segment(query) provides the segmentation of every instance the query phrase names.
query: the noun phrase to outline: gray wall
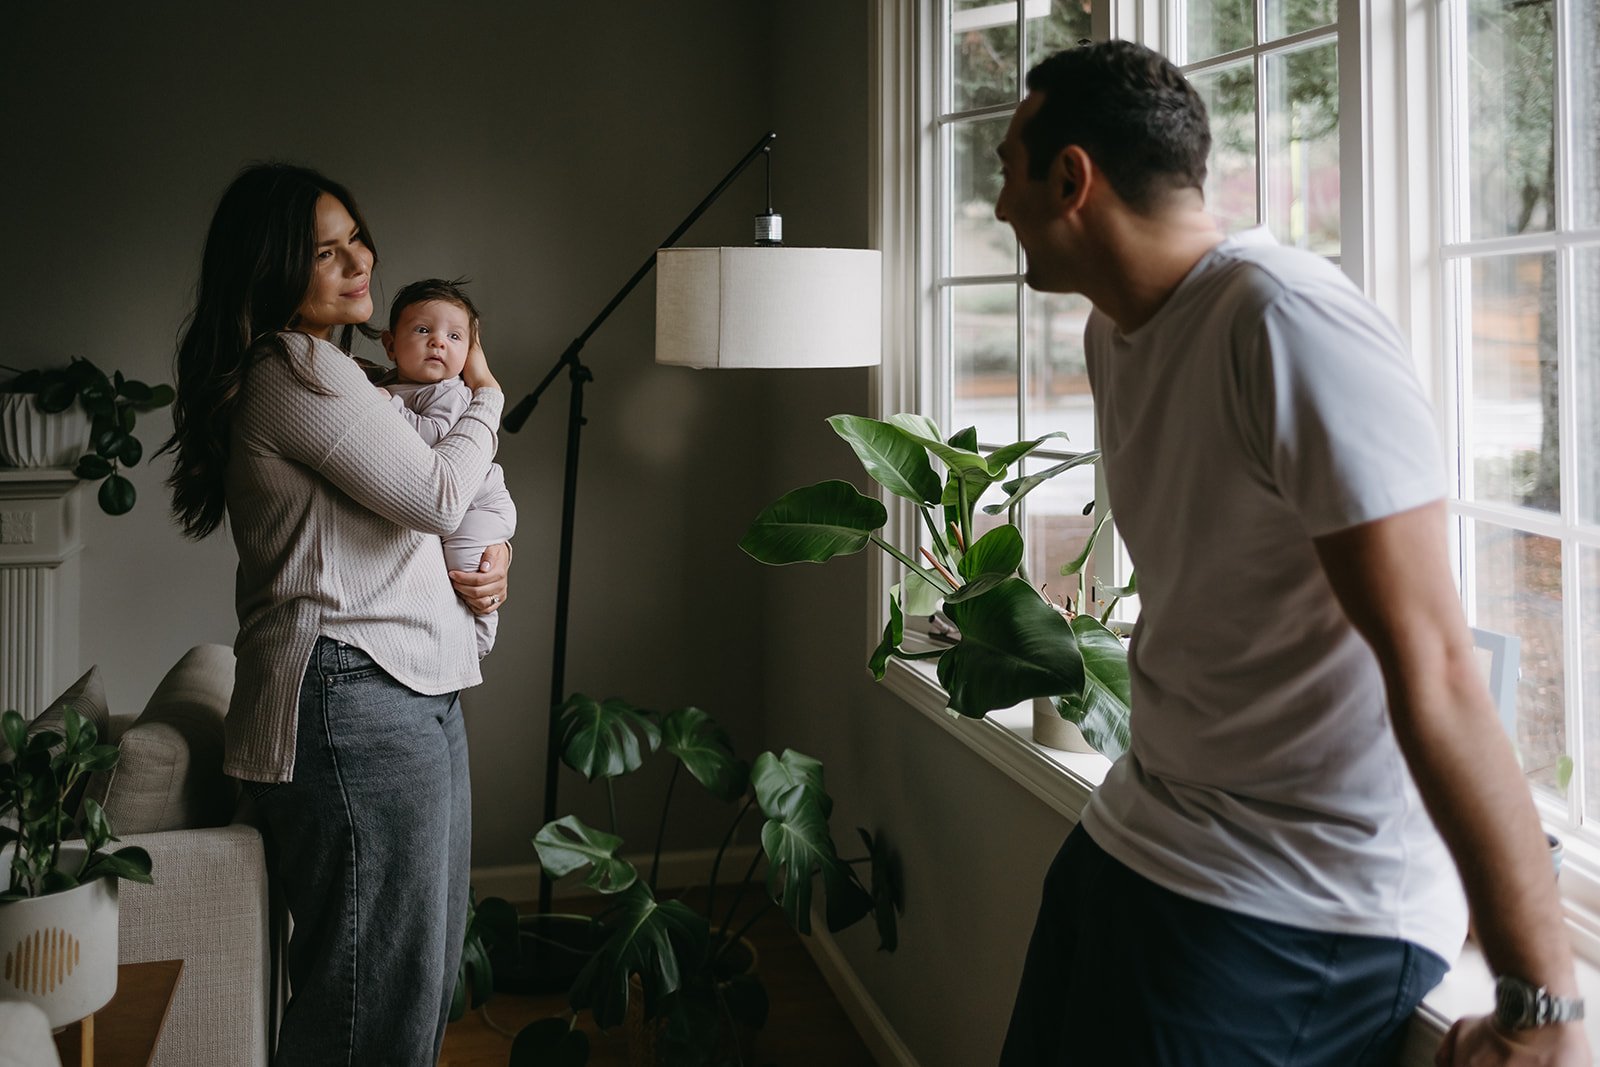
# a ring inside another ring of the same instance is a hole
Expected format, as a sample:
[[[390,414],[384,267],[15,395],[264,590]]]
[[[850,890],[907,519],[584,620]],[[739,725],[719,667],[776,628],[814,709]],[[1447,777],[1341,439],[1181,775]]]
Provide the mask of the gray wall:
[[[0,321],[8,322],[0,362],[35,367],[80,354],[147,380],[168,380],[176,333],[189,304],[209,210],[241,163],[276,156],[313,164],[354,189],[381,245],[380,299],[421,274],[471,274],[493,365],[513,400],[530,387],[640,260],[766,127],[779,130],[774,189],[791,244],[860,246],[867,242],[868,16],[863,0],[686,0],[573,3],[277,5],[219,15],[214,4],[111,6],[11,5],[0,33],[0,204]],[[1045,867],[1066,826],[933,724],[869,681],[865,559],[767,571],[732,548],[751,515],[786,489],[834,476],[862,481],[858,465],[821,420],[839,411],[870,411],[869,376],[861,371],[695,374],[652,364],[653,289],[646,283],[588,346],[595,375],[584,447],[568,687],[660,706],[696,702],[726,722],[743,751],[791,746],[824,760],[842,843],[857,824],[889,835],[901,853],[908,895],[899,953],[885,956],[864,927],[839,936],[851,964],[924,1066],[993,1062]],[[520,435],[504,435],[500,457],[522,514],[512,594],[482,686],[466,695],[475,787],[474,865],[528,863],[538,811],[566,393],[559,387]],[[195,642],[233,640],[232,547],[224,534],[191,544],[168,521],[161,466],[137,468],[135,512],[114,520],[87,509],[82,658],[103,665],[117,711],[136,711],[167,665]],[[696,227],[691,243],[744,243],[761,184],[748,176]],[[686,805],[668,847],[714,845],[723,813]],[[625,833],[641,842],[651,822],[649,781],[624,786]],[[603,822],[600,796],[566,773],[562,807]],[[165,411],[144,422],[149,450],[171,429]]]

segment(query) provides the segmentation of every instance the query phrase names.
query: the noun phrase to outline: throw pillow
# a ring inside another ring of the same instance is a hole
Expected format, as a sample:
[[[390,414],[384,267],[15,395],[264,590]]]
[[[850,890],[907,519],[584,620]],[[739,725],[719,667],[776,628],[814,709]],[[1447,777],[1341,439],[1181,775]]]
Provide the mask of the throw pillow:
[[[164,677],[137,720],[120,736],[118,765],[111,772],[93,775],[88,792],[104,809],[111,825],[118,836],[227,825],[237,802],[237,783],[222,773],[225,716],[233,686],[234,659],[231,647],[205,644],[191,649]]]

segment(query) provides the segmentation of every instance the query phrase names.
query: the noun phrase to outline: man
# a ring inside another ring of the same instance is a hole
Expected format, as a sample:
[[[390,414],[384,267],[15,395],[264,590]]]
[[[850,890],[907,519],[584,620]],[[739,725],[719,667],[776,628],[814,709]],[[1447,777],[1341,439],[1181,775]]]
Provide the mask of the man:
[[[1387,1065],[1409,1015],[1460,948],[1466,920],[1450,857],[1455,856],[1487,960],[1500,978],[1496,1015],[1459,1022],[1440,1049],[1440,1064],[1589,1064],[1581,1007],[1544,839],[1525,785],[1482,682],[1449,568],[1441,465],[1430,413],[1395,331],[1333,265],[1254,232],[1223,241],[1205,210],[1202,191],[1210,139],[1204,105],[1176,67],[1142,46],[1113,41],[1063,52],[1038,65],[999,151],[1005,177],[995,214],[1011,224],[1028,257],[1027,283],[1040,291],[1084,293],[1095,306],[1084,339],[1109,493],[1139,576],[1143,610],[1129,654],[1135,712],[1132,746],[1096,793],[1051,868],[1002,1058],[1003,1065]]]

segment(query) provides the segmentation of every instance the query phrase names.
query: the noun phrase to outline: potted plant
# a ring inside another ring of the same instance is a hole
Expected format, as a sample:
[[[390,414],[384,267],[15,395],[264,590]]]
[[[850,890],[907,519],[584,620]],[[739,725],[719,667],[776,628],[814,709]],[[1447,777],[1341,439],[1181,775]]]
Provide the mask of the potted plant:
[[[574,1026],[576,1014],[589,1009],[600,1028],[609,1029],[633,1016],[630,1045],[650,1063],[742,1063],[749,1050],[737,1040],[764,1024],[769,1004],[744,933],[768,910],[778,907],[798,934],[809,934],[816,879],[821,877],[828,929],[836,932],[872,915],[883,950],[894,951],[899,898],[888,851],[881,839],[859,829],[865,856],[842,859],[828,827],[833,802],[824,789],[821,763],[796,751],[765,752],[749,765],[735,755],[727,735],[709,714],[692,706],[658,714],[612,698],[601,702],[576,693],[559,710],[564,762],[590,780],[606,782],[612,833],[589,827],[573,815],[553,820],[533,840],[545,872],[554,878],[587,870],[584,885],[616,899],[594,922],[601,940],[568,992],[572,1016],[541,1020],[521,1031],[513,1048],[511,1064],[576,1066],[587,1062],[588,1038]],[[683,770],[719,800],[739,806],[710,865],[705,911],[696,911],[681,900],[657,897],[661,846],[673,794]],[[645,876],[619,854],[614,779],[637,770],[657,750],[674,757],[649,872]],[[763,817],[759,850],[728,904],[719,908],[719,873],[736,831],[753,809]],[[764,861],[767,903],[737,929],[733,924],[739,902]],[[859,865],[869,866],[869,881],[856,872]]]
[[[90,773],[115,767],[119,751],[112,745],[99,744],[94,725],[68,707],[64,720],[65,736],[44,729],[30,736],[21,714],[7,710],[0,719],[0,732],[15,758],[0,769],[0,856],[10,872],[6,890],[0,897],[0,982],[5,998],[32,1001],[44,1010],[53,1028],[63,1026],[99,1010],[115,992],[118,944],[116,878],[150,883],[151,859],[145,850],[132,846],[108,853],[103,848],[116,839],[102,809],[93,799],[83,799],[82,841],[67,841],[74,822],[67,808],[76,786]]]
[[[122,466],[135,466],[143,456],[143,445],[133,433],[138,414],[172,404],[175,393],[169,384],[150,385],[124,377],[120,371],[109,377],[89,360],[74,357],[65,368],[22,371],[0,366],[18,375],[0,387],[0,457],[15,467],[71,466],[80,479],[101,482],[97,497],[100,508],[108,515],[122,515],[133,508],[137,495],[132,483],[118,472]]]
[[[1024,545],[1019,528],[1007,522],[974,539],[973,522],[979,500],[997,485],[1005,498],[983,508],[991,516],[1007,511],[1049,478],[1099,459],[1098,451],[1079,452],[1036,474],[1008,479],[1009,468],[1061,432],[980,453],[973,427],[945,439],[930,418],[900,413],[885,421],[839,414],[827,422],[851,446],[869,476],[886,491],[911,502],[920,514],[926,543],[899,548],[879,536],[889,517],[884,505],[847,482],[832,480],[791,491],[759,514],[739,546],[759,562],[775,565],[823,561],[875,545],[903,565],[904,577],[889,591],[889,623],[867,666],[880,681],[889,659],[938,659],[938,677],[953,711],[975,718],[1037,697],[1055,698],[1061,715],[1080,729],[1091,745],[1114,761],[1130,741],[1127,649],[1106,624],[1116,597],[1136,592],[1134,585],[1107,591],[1114,599],[1102,618],[1053,606],[1023,575]],[[939,614],[953,623],[955,641],[948,647],[916,652],[903,649],[905,616]],[[1079,558],[1062,567],[1062,574],[1075,574],[1087,563],[1094,537]]]

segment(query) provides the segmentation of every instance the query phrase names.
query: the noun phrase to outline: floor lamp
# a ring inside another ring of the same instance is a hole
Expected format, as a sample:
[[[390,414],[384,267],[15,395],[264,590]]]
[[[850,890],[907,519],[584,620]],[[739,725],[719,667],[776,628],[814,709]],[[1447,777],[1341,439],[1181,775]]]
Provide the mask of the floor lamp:
[[[544,393],[565,368],[570,385],[545,768],[542,826],[556,818],[559,748],[556,713],[564,700],[571,567],[584,390],[594,376],[580,358],[584,345],[651,269],[657,267],[656,362],[700,368],[815,368],[877,365],[880,361],[881,270],[878,250],[782,247],[782,218],[771,207],[771,145],[777,134],[768,131],[648,257],[559,358],[536,387],[512,408],[502,421],[507,432],[518,432]],[[756,217],[755,247],[674,249],[677,241],[759,155],[767,158],[767,209]],[[539,915],[550,914],[552,882],[541,870]]]

